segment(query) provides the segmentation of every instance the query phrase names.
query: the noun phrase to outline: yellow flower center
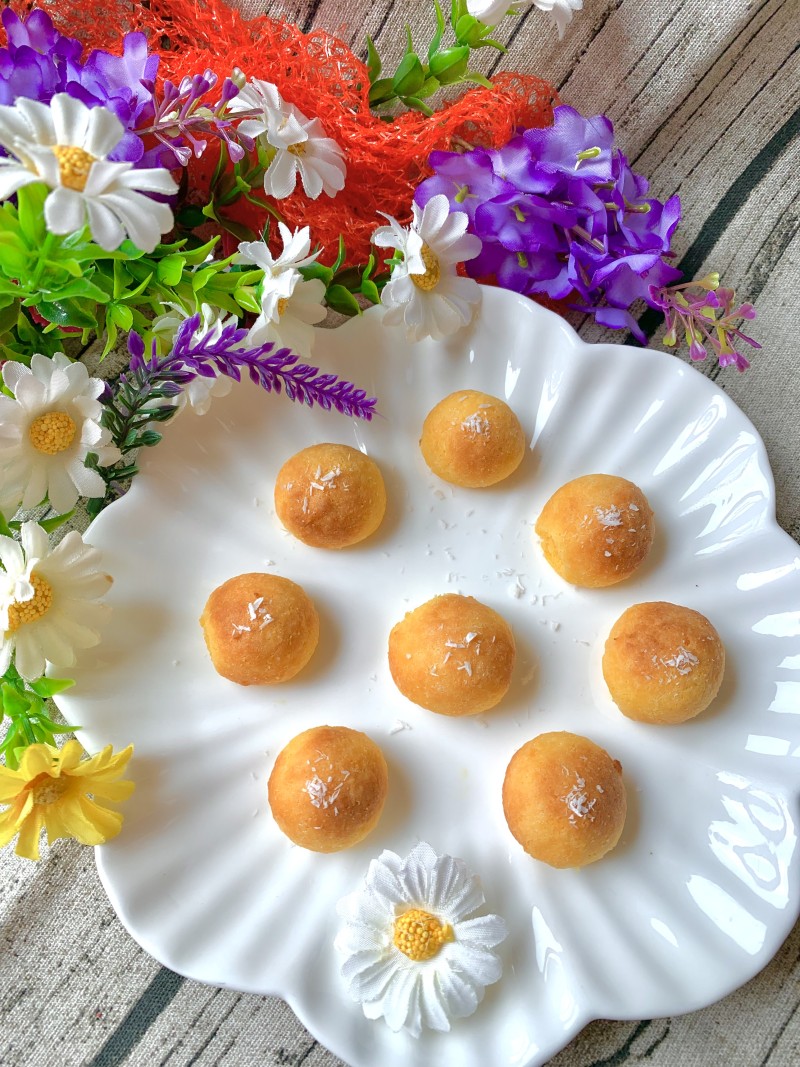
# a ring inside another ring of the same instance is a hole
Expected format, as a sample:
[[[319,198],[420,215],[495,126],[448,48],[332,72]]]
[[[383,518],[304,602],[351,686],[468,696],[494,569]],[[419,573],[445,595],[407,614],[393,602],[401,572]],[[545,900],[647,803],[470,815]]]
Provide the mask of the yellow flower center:
[[[422,274],[410,274],[412,282],[421,290],[426,292],[434,289],[438,284],[441,278],[441,269],[439,259],[427,244],[423,243],[420,254],[426,271]]]
[[[410,959],[417,962],[429,960],[435,956],[444,943],[454,941],[453,928],[447,923],[443,923],[433,915],[421,909],[411,909],[398,917],[394,923],[393,944]]]
[[[68,145],[55,145],[50,147],[57,160],[59,165],[60,178],[62,186],[81,192],[84,190],[92,164],[97,159],[81,147]]]
[[[277,305],[277,310],[279,318],[283,316],[287,309],[289,302],[289,298],[279,298]]]
[[[288,151],[292,154],[299,157],[305,154],[307,146],[307,142],[303,141],[288,146]]]
[[[34,588],[34,596],[30,600],[12,603],[8,610],[9,624],[8,633],[13,633],[24,625],[36,621],[47,613],[52,606],[53,592],[50,583],[44,578],[34,572],[31,576],[31,583]]]
[[[39,416],[31,423],[29,430],[29,436],[31,443],[36,450],[47,455],[54,455],[68,449],[73,442],[77,429],[75,422],[66,412],[52,411]]]
[[[61,799],[69,784],[68,780],[64,778],[54,778],[49,775],[45,774],[40,776],[40,780],[34,784],[31,791],[34,804],[45,805],[50,805]]]

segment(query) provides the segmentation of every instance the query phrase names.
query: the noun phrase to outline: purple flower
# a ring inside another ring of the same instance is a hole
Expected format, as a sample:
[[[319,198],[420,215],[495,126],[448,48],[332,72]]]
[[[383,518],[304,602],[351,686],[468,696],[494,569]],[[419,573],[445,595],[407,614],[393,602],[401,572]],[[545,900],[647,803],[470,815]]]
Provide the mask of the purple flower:
[[[611,168],[614,134],[613,125],[607,117],[602,115],[586,118],[569,106],[557,106],[553,112],[553,123],[550,127],[525,130],[524,137],[532,159],[536,160],[537,169],[549,172],[572,174],[577,173],[584,179],[599,182],[608,181],[613,173]]]
[[[422,208],[434,195],[443,194],[448,198],[452,210],[466,213],[472,222],[477,207],[497,196],[516,191],[515,186],[496,176],[493,165],[493,154],[479,147],[466,153],[435,151],[429,158],[430,165],[435,168],[436,174],[422,182],[417,188],[414,199]]]
[[[82,44],[57,32],[46,12],[35,10],[22,21],[7,7],[1,15],[9,43],[0,50],[0,103],[11,104],[20,96],[48,103],[56,93],[65,92],[90,107],[103,106],[113,112],[123,124],[126,134],[109,157],[112,162],[127,161],[142,166],[153,166],[153,159],[144,160],[144,144],[134,131],[153,117],[153,91],[144,82],[152,84],[156,75],[160,57],[148,53],[146,38],[140,33],[127,33],[123,39],[123,56],[116,56],[101,50],[95,50],[82,62]]]

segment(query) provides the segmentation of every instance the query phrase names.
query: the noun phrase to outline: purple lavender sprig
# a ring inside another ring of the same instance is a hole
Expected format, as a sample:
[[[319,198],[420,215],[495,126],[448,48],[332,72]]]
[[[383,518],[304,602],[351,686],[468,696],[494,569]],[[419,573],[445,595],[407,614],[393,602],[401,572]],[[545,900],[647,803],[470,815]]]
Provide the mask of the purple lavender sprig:
[[[251,138],[235,129],[232,116],[227,112],[228,104],[240,93],[240,86],[231,78],[224,78],[219,99],[211,106],[203,100],[218,84],[218,76],[207,69],[203,74],[184,77],[178,86],[168,79],[164,82],[161,101],[155,98],[155,85],[148,86],[154,94],[155,114],[151,124],[137,131],[140,136],[154,135],[161,145],[172,152],[181,166],[186,166],[193,155],[199,158],[206,149],[209,137],[224,142],[232,162],[238,162],[255,146]],[[245,116],[237,112],[236,121]]]
[[[92,516],[123,494],[138,468],[129,455],[140,448],[156,445],[162,436],[152,425],[169,421],[178,411],[173,401],[192,380],[199,376],[209,378],[224,374],[240,382],[243,372],[268,392],[284,392],[288,399],[327,410],[334,408],[342,414],[370,421],[374,417],[377,398],[368,398],[365,391],[333,374],[320,373],[319,368],[298,362],[298,357],[285,347],[275,351],[273,342],[247,347],[247,329],[232,324],[214,333],[196,336],[201,320],[200,314],[183,321],[177,332],[170,353],[159,358],[154,344],[150,359],[146,359],[143,337],[134,332],[129,333],[128,346],[131,357],[127,371],[120,375],[114,389],[108,389],[100,398],[104,405],[101,422],[108,430],[124,458],[112,467],[93,466],[107,482],[106,496],[87,502],[87,508]]]
[[[683,332],[692,361],[703,361],[711,347],[721,366],[735,365],[740,372],[751,366],[746,357],[734,348],[734,339],[739,339],[755,349],[762,347],[735,325],[742,319],[754,320],[757,312],[751,303],[738,304],[734,290],[719,286],[719,274],[712,272],[703,278],[669,287],[653,288],[650,294],[653,304],[663,310],[668,328],[662,342],[671,347],[677,344],[679,332]]]
[[[284,392],[288,399],[329,410],[333,407],[342,414],[370,421],[375,413],[376,398],[368,398],[366,392],[332,374],[320,373],[319,368],[298,362],[298,357],[285,347],[273,352],[274,344],[269,342],[256,346],[247,347],[248,330],[231,324],[223,328],[220,333],[194,337],[200,322],[200,315],[195,315],[185,321],[177,332],[171,353],[166,357],[166,364],[193,376],[214,377],[220,373],[241,381],[242,371],[246,371],[252,380],[268,392]],[[150,360],[150,366],[157,369],[160,361]]]

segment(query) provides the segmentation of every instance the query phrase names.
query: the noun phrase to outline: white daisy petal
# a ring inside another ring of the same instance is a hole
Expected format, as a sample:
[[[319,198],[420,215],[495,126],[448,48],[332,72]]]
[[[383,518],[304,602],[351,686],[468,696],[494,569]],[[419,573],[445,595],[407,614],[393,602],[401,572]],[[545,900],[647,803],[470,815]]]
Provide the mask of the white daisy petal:
[[[447,1011],[453,1018],[464,1018],[473,1013],[482,999],[483,991],[482,987],[476,988],[467,977],[454,971],[446,970],[439,973],[440,991]]]
[[[29,411],[34,412],[39,407],[47,403],[47,384],[38,379],[33,373],[28,372],[26,367],[25,372],[20,373],[14,390],[16,400],[25,406]]]
[[[479,945],[485,947],[494,947],[506,939],[508,932],[506,924],[500,917],[494,915],[480,916],[457,922],[457,938],[460,943]],[[480,891],[481,905],[483,902],[483,895]]]
[[[70,234],[82,229],[86,221],[86,204],[80,193],[75,190],[64,187],[60,187],[52,191],[47,197],[44,207],[46,225],[49,231],[56,234]]]
[[[62,514],[71,510],[77,502],[79,493],[65,466],[49,463],[47,495],[52,506],[57,513]]]
[[[91,155],[98,159],[104,159],[116,146],[124,135],[125,130],[119,119],[114,113],[103,107],[95,107],[88,110],[85,131],[81,137],[82,147]],[[56,122],[56,132],[58,137],[58,127]]]
[[[432,241],[436,240],[441,229],[447,222],[450,211],[450,204],[445,194],[438,194],[430,199],[424,207],[419,218],[416,228],[424,242],[432,246]],[[414,208],[415,217],[419,213],[415,203]]]
[[[23,626],[15,633],[15,666],[20,675],[26,680],[31,681],[39,677],[44,673],[46,662],[40,645],[35,635],[28,632],[29,627]]]
[[[10,575],[14,575],[24,571],[25,565],[23,552],[18,542],[12,538],[2,535],[0,538],[0,562],[4,570]]]
[[[279,150],[264,175],[263,183],[265,192],[277,199],[287,198],[295,189],[298,169],[298,158],[287,151]]]
[[[50,547],[49,539],[45,531],[36,522],[28,521],[23,523],[20,531],[22,548],[27,559],[32,557],[38,559],[44,558],[49,553]]]
[[[48,487],[48,466],[43,463],[37,463],[26,473],[28,479],[25,488],[22,501],[22,508],[26,510],[32,509],[41,503],[47,495]]]
[[[21,166],[0,165],[0,200],[5,200],[16,193],[19,189],[38,180],[38,175]]]

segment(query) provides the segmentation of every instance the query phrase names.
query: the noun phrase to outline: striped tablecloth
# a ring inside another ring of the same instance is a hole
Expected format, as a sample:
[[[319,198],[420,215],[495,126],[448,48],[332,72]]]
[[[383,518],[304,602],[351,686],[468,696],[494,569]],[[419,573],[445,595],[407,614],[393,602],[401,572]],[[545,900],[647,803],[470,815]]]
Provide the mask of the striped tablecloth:
[[[605,112],[614,122],[619,143],[636,170],[649,176],[655,196],[681,195],[684,216],[675,245],[681,267],[689,276],[714,268],[759,310],[753,334],[764,345],[749,373],[703,368],[751,418],[766,442],[776,480],[778,521],[800,541],[800,373],[798,369],[800,222],[798,198],[800,99],[800,0],[649,0],[587,0],[560,43],[547,15],[535,9],[504,24],[500,37],[508,43],[507,55],[484,54],[487,74],[503,68],[534,72],[554,82],[563,100],[587,114]],[[160,967],[121,928],[97,879],[92,851],[59,841],[36,866],[3,849],[0,872],[0,1063],[5,1067],[110,1067],[121,1063],[133,1067],[251,1067],[334,1067],[339,1062],[308,1035],[282,1002],[198,985]],[[800,925],[767,968],[743,988],[715,1006],[684,1017],[633,1022],[595,1022],[551,1062],[556,1067],[600,1067],[644,1063],[652,1067],[789,1067],[800,1061]],[[357,48],[368,31],[389,62],[401,53],[403,20],[431,20],[429,0],[308,0],[304,2],[244,0],[246,7],[334,31]],[[594,325],[575,320],[585,340],[607,339]]]

